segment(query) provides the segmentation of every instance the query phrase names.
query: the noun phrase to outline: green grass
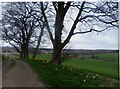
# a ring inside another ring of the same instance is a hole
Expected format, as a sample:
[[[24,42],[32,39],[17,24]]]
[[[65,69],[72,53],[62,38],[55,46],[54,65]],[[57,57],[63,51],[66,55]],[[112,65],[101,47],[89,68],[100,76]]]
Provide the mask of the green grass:
[[[25,60],[35,72],[39,75],[39,79],[43,80],[45,84],[49,85],[47,86],[56,87],[71,87],[69,88],[73,87],[93,87],[108,86],[107,83],[109,83],[104,81],[107,79],[97,74],[83,70],[80,70],[76,68],[70,67],[59,65],[55,65],[48,63],[46,62],[48,61],[42,60]],[[115,82],[111,82],[111,85],[112,83],[114,87],[115,86],[114,83]],[[75,89],[77,88],[73,88]]]
[[[118,63],[119,56],[118,55],[120,54],[116,53],[107,53],[103,54],[100,54],[96,55],[98,59],[100,59],[111,62],[115,62]]]
[[[109,62],[102,61],[90,60],[83,60],[75,59],[71,59],[69,60],[64,62],[63,65],[67,66],[71,66],[81,69],[83,69],[98,73],[98,74],[102,74],[102,75],[107,77],[116,78],[117,80],[118,76],[118,64]]]
[[[39,76],[39,78],[45,82],[48,86],[57,87],[96,87],[105,86],[105,87],[110,85],[115,86],[117,86],[116,79],[118,79],[118,62],[116,61],[118,56],[116,53],[110,53],[108,54],[99,54],[95,55],[97,59],[91,59],[91,55],[86,55],[84,56],[88,56],[83,59],[77,58],[72,58],[63,62],[62,65],[54,65],[47,62],[49,62],[51,58],[51,54],[43,54],[37,55],[36,60],[26,60],[26,61],[33,69]],[[113,59],[112,61],[110,60]],[[113,81],[114,80],[116,81]]]
[[[116,52],[112,53],[106,53],[102,54],[104,53],[98,54],[83,54],[85,55],[78,54],[80,55],[76,58],[85,59],[93,59],[105,61],[110,62],[118,63],[119,57],[118,55],[120,55]],[[75,55],[74,58],[76,57]]]
[[[51,54],[40,54],[35,57],[37,58],[35,59],[42,60],[50,61],[52,56]]]
[[[67,60],[62,63],[63,65],[73,67],[73,66],[77,68],[86,70],[94,72],[102,75],[103,76],[104,76],[117,79],[118,77],[118,53],[107,53],[105,54],[97,54],[95,55],[97,59],[91,59],[91,55],[85,55],[84,59],[74,58]],[[52,55],[50,54],[41,54],[36,56],[36,60],[46,60],[47,62],[50,61]],[[31,56],[30,58],[32,58]]]
[[[38,54],[35,59],[36,60],[43,60],[50,61],[52,56],[52,54]],[[32,55],[30,53],[29,58],[32,59]]]

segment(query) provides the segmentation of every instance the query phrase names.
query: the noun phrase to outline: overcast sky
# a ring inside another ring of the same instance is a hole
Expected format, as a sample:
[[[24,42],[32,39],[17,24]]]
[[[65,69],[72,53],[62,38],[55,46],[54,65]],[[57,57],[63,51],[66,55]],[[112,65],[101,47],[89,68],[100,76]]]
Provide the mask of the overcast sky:
[[[113,30],[108,30],[97,34],[97,33],[94,32],[85,34],[77,35],[73,36],[71,40],[70,39],[69,47],[67,48],[78,49],[118,49],[118,29],[111,29]],[[4,43],[6,42],[0,41],[0,46],[8,46],[8,44]],[[0,6],[0,11],[1,11],[1,7]],[[1,15],[0,16],[1,19]],[[49,49],[49,46],[48,47]],[[1,14],[1,12],[0,13]]]
[[[118,49],[118,30],[116,30],[112,29],[114,30],[109,30],[98,34],[96,33],[91,33],[79,35],[74,36],[71,40],[70,44],[69,44],[71,48],[80,49]]]

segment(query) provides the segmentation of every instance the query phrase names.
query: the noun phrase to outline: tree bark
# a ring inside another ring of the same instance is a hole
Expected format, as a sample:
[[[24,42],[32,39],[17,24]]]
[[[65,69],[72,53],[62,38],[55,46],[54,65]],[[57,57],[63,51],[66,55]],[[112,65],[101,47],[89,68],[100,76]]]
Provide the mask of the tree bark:
[[[54,64],[61,64],[61,59],[62,53],[62,49],[59,45],[55,45],[53,49],[52,61],[50,61]]]
[[[56,12],[55,26],[55,37],[53,45],[54,46],[53,51],[52,63],[55,64],[59,64],[63,61],[61,61],[62,51],[62,47],[63,49],[62,44],[61,38],[63,27],[64,29],[63,21],[64,23],[65,14],[68,9],[68,7],[66,8],[64,8],[64,2],[60,2],[62,3],[58,3],[58,10],[56,11],[57,13]]]
[[[22,50],[20,54],[20,59],[28,59],[29,57],[28,49],[28,45],[26,44],[24,44],[24,46],[23,44],[21,48]]]

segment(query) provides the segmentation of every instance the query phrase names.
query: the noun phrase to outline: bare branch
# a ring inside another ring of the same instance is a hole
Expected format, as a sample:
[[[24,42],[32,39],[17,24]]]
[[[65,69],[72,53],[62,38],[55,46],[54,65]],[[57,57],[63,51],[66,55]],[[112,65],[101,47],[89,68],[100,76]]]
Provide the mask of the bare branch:
[[[66,13],[70,6],[71,2],[67,2],[67,3],[64,9],[65,9],[64,12],[65,13]]]
[[[82,12],[85,2],[83,2],[80,9],[78,14],[71,29],[69,34],[65,40],[62,45],[64,46],[68,43],[72,36],[77,24],[79,20],[79,18]]]
[[[50,36],[50,38],[53,44],[54,42],[52,32],[51,32],[49,24],[46,16],[44,11],[43,2],[41,2],[41,8],[42,14],[44,18],[45,22],[45,26],[47,27],[48,32]]]
[[[56,12],[57,12],[58,9],[56,4],[58,4],[56,2],[52,2]]]
[[[90,29],[89,31],[77,32],[73,33],[73,35],[79,34],[83,34],[88,33],[93,31],[98,32],[102,32],[109,28],[110,26],[107,27],[101,30],[94,29]]]
[[[112,23],[120,21],[118,20],[106,21],[98,17],[102,16],[101,15],[97,16],[93,15],[88,15],[86,16],[85,16],[79,19],[79,21],[81,21],[87,18],[93,18],[97,19],[102,22],[108,24],[110,24],[116,27],[118,27],[118,25],[115,25]]]

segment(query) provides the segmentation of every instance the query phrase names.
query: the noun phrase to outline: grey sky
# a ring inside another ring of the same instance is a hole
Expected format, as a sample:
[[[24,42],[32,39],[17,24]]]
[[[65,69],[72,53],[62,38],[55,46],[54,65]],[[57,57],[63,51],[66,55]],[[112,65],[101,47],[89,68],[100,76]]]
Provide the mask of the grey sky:
[[[68,43],[69,47],[67,48],[78,49],[118,49],[118,30],[110,30],[100,33],[98,33],[98,34],[94,32],[85,34],[77,35],[73,36],[69,44]],[[8,45],[8,44],[1,42],[0,45],[4,46]],[[49,49],[51,46],[48,46]],[[47,43],[46,45],[48,45]]]
[[[96,32],[87,33],[87,34],[76,35],[72,37],[72,40],[71,38],[69,45],[68,43],[69,47],[67,48],[78,49],[118,49],[118,29],[111,29],[113,30],[108,30],[97,34]],[[0,41],[0,46],[8,46],[8,44],[4,43],[6,42]],[[1,7],[0,6],[0,11],[1,11]],[[50,47],[49,45],[48,48]],[[0,16],[1,19],[1,15]],[[48,45],[47,43],[46,45]],[[1,14],[1,12],[0,13]]]
[[[74,36],[71,40],[70,45],[69,43],[70,47],[77,49],[118,49],[118,30],[109,30],[101,33],[97,33],[99,34],[93,32],[91,33],[79,35]]]
[[[111,30],[107,30],[103,32],[99,33],[94,32],[83,34],[79,34],[72,37],[72,39],[71,39],[69,44],[70,48],[77,49],[118,49],[118,42],[119,44],[118,39],[118,35],[119,31],[118,30],[120,29],[116,28],[117,29],[112,28]],[[71,27],[72,22],[71,21],[67,22],[70,23],[66,26],[68,26],[67,29],[70,29]],[[100,26],[98,27],[96,28],[98,29],[103,29],[104,26]],[[76,17],[75,14],[76,14],[74,11],[73,16]],[[79,27],[78,28],[79,30]]]

